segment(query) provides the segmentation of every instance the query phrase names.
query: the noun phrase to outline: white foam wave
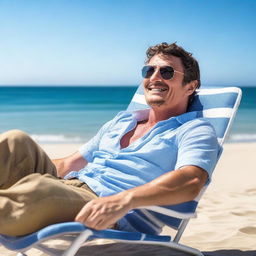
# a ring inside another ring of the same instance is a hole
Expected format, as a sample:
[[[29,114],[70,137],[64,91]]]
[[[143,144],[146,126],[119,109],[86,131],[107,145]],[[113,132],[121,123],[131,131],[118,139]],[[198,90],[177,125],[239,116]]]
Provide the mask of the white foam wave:
[[[82,137],[77,136],[71,137],[70,135],[69,137],[62,134],[57,135],[51,134],[32,134],[31,137],[38,143],[77,143],[84,142],[84,139],[80,138]]]
[[[77,136],[69,136],[61,134],[32,134],[31,136],[36,142],[41,143],[84,143],[90,139]],[[242,133],[239,134],[235,133],[236,134],[231,134],[229,138],[228,137],[228,142],[256,142],[256,134]]]

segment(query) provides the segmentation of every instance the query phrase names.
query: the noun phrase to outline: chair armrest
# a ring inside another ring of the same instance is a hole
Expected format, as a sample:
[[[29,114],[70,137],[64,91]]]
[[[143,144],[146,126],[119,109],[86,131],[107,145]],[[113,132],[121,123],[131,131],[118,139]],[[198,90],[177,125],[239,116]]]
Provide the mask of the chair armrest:
[[[165,207],[155,206],[147,206],[143,207],[139,207],[136,209],[144,209],[152,211],[165,215],[172,217],[178,218],[181,219],[185,219],[196,218],[197,215],[196,212],[191,212],[185,213],[172,210]]]

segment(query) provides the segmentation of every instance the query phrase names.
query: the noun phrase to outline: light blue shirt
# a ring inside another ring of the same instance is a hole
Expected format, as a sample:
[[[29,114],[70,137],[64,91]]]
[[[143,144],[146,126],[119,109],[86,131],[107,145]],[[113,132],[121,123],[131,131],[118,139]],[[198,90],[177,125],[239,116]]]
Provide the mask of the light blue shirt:
[[[78,150],[88,162],[86,166],[78,172],[70,172],[65,178],[67,179],[75,177],[84,182],[100,197],[114,194],[149,182],[165,173],[185,166],[192,165],[203,168],[208,174],[208,183],[217,160],[219,147],[215,131],[209,122],[202,118],[197,118],[197,112],[190,112],[159,122],[148,132],[143,136],[125,148],[121,148],[120,143],[121,138],[128,132],[132,130],[136,127],[138,121],[146,120],[148,117],[149,110],[142,110],[134,112],[124,111],[119,113],[114,119],[104,125],[96,135]],[[123,220],[122,226],[126,225]]]

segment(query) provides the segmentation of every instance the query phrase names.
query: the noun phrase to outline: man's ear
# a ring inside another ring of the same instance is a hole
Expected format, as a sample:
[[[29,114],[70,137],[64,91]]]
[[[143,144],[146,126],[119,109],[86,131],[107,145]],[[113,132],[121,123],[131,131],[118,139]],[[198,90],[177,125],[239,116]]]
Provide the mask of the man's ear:
[[[188,95],[192,95],[196,89],[198,85],[198,81],[196,80],[194,80],[192,81],[187,84],[187,89]]]

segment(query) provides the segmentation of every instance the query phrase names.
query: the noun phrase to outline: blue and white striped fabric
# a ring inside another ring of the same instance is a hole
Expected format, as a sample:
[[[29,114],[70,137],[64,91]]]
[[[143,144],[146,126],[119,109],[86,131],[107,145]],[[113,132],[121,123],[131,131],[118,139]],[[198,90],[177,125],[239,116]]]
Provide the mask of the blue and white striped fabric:
[[[194,99],[187,112],[198,111],[198,117],[203,117],[209,120],[216,130],[219,144],[222,145],[227,136],[236,112],[240,102],[242,93],[240,88],[234,87],[224,87],[226,88],[203,89],[198,90]],[[147,207],[147,209],[139,210],[136,212],[143,217],[140,224],[142,226],[147,225],[153,232],[157,232],[157,229],[164,225],[168,225],[177,230],[180,226],[181,220],[195,217],[196,213],[195,212],[198,202],[206,187],[201,192],[199,196],[192,201],[177,205],[161,207],[157,206]],[[143,89],[142,84],[135,94],[127,110],[136,110],[149,108],[145,100]],[[137,222],[135,226],[140,225]],[[221,152],[220,150],[219,155],[220,157]],[[130,221],[134,221],[132,218]]]

